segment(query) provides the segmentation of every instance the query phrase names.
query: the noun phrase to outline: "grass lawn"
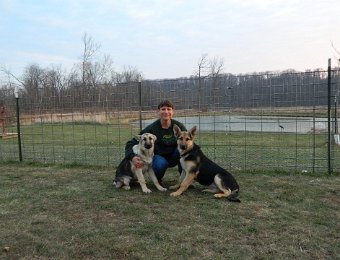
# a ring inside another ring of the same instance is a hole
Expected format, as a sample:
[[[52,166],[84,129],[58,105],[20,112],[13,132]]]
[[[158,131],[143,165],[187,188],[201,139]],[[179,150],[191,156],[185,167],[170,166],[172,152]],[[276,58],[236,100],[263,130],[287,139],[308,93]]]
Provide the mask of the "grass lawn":
[[[175,259],[340,259],[340,174],[333,175],[309,174],[292,174],[273,172],[238,172],[234,174],[241,187],[240,199],[242,203],[233,203],[223,199],[216,199],[210,194],[201,192],[203,187],[196,184],[180,197],[172,198],[169,191],[163,193],[156,190],[149,180],[149,187],[154,191],[150,194],[143,194],[139,186],[135,186],[129,191],[114,189],[111,184],[115,169],[100,167],[73,167],[47,166],[23,164],[7,164],[1,163],[0,171],[0,259]],[[170,169],[165,177],[164,186],[169,186],[176,181],[177,173]]]
[[[328,171],[327,140],[325,134],[301,134],[283,133],[221,132],[198,132],[196,139],[197,144],[201,146],[207,156],[229,170],[266,170],[274,171],[278,169],[284,169],[289,172],[313,172],[324,173]],[[36,162],[50,164],[68,164],[105,166],[118,165],[124,155],[125,143],[140,131],[135,128],[123,127],[117,124],[105,124],[91,123],[66,124],[33,124],[22,127],[22,153],[24,162]],[[0,162],[18,160],[19,156],[17,137],[10,139],[0,139]],[[335,172],[340,172],[340,146],[332,146],[332,166]]]

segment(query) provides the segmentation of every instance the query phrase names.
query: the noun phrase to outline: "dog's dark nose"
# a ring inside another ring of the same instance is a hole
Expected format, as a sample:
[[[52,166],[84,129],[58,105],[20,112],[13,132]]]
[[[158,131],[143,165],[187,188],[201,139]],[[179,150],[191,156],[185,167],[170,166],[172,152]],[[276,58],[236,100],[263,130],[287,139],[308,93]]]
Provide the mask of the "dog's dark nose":
[[[187,146],[185,145],[180,145],[180,147],[182,150],[186,150],[187,148]]]
[[[150,144],[146,144],[143,146],[147,149],[153,148],[152,147],[152,145]]]

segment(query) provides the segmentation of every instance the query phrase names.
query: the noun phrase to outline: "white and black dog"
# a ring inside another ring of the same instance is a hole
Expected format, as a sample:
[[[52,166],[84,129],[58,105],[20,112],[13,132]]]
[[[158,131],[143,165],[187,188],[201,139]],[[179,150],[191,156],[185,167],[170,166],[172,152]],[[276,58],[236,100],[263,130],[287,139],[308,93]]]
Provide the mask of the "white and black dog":
[[[152,191],[146,186],[146,182],[144,176],[145,173],[148,173],[157,189],[161,191],[166,191],[167,189],[161,186],[158,181],[152,168],[152,161],[154,154],[154,144],[157,139],[155,135],[149,133],[145,133],[134,137],[140,142],[133,146],[133,152],[140,157],[144,164],[144,168],[136,168],[133,163],[129,160],[125,158],[119,165],[116,171],[116,176],[112,184],[118,188],[122,187],[127,190],[131,189],[130,188],[130,180],[137,179],[144,193],[149,193]]]

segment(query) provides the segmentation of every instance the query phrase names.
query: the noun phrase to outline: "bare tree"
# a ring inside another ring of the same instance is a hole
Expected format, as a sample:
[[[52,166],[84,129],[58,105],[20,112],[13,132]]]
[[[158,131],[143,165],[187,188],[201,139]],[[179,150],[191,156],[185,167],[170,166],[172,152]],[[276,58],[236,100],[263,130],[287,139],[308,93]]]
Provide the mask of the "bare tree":
[[[215,58],[210,59],[210,72],[209,76],[211,77],[211,85],[210,98],[209,103],[214,105],[215,106],[220,106],[222,102],[221,99],[223,95],[223,91],[220,84],[221,80],[221,75],[223,70],[224,62],[223,58],[213,57]]]
[[[45,96],[45,98],[49,100],[49,102],[46,102],[46,107],[50,108],[54,106],[59,108],[64,106],[66,104],[63,104],[65,93],[66,88],[67,90],[67,79],[66,72],[63,72],[61,67],[57,67],[53,67],[49,69],[45,69],[44,74],[43,80],[43,84]]]
[[[94,74],[92,70],[92,60],[94,56],[100,48],[100,45],[94,42],[93,38],[85,33],[84,34],[82,39],[84,46],[84,48],[82,56],[82,80],[84,89],[87,85],[94,83],[93,82],[93,78]]]
[[[209,67],[209,62],[207,56],[208,58],[208,54],[202,54],[198,62],[198,70],[197,74],[200,79],[205,72],[206,72]]]
[[[336,60],[338,64],[338,67],[340,67],[340,52],[334,45],[332,41],[331,44],[331,45],[335,53],[334,57]]]
[[[23,77],[25,92],[26,97],[27,95],[27,100],[31,101],[33,105],[33,108],[37,108],[40,114],[42,107],[42,101],[43,95],[45,95],[46,94],[44,90],[44,83],[45,71],[37,64],[29,64],[25,69],[25,71]]]
[[[116,74],[115,71],[112,58],[111,59],[110,55],[105,54],[104,57],[101,68],[100,69],[100,79],[103,83],[107,84],[112,85],[114,81],[113,80]]]
[[[201,102],[202,102],[201,98],[205,97],[206,98],[212,96],[211,92],[210,94],[203,92],[208,92],[208,89],[204,88],[203,87],[203,82],[205,82],[203,78],[204,77],[208,76],[213,79],[212,82],[211,90],[217,89],[217,85],[218,79],[222,72],[224,64],[224,62],[222,58],[215,57],[210,59],[208,58],[208,54],[202,54],[198,62],[198,70],[197,74],[198,78],[198,109],[201,110]],[[215,95],[219,96],[219,93]],[[210,102],[215,102],[211,100],[210,100]]]
[[[125,66],[122,72],[117,74],[116,77],[116,83],[120,83],[137,82],[143,79],[141,72],[140,73],[136,67],[129,66],[126,68]]]
[[[224,61],[223,58],[213,57],[215,58],[210,59],[209,65],[210,69],[210,76],[214,77],[218,76],[222,73],[224,65]]]
[[[207,58],[208,54],[202,54],[198,62],[198,73],[197,71],[198,79],[198,110],[201,111],[201,100],[202,82],[202,75],[206,70],[208,67],[208,60]]]
[[[3,65],[0,69],[0,71],[4,73],[7,77],[8,78],[8,82],[11,83],[13,78],[16,82],[17,82],[17,84],[23,87],[24,87],[25,83],[16,76],[10,71],[11,70],[5,67]]]

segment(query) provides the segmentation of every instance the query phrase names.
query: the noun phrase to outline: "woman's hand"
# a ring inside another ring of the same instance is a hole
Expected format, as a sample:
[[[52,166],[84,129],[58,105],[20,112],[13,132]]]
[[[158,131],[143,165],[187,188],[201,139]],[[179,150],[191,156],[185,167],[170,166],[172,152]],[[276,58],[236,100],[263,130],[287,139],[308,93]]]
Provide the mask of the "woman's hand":
[[[142,168],[144,167],[144,163],[143,162],[139,156],[134,156],[131,161],[132,161],[133,165],[137,168]]]

